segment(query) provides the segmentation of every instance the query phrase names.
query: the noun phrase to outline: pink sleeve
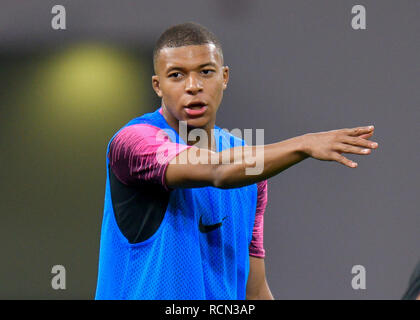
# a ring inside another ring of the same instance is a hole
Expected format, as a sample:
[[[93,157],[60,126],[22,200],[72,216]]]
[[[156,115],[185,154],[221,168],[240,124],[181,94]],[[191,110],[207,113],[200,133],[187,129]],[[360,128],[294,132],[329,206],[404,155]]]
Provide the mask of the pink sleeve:
[[[136,124],[124,128],[115,136],[110,145],[108,157],[112,171],[119,180],[127,185],[134,185],[143,182],[160,184],[168,191],[172,190],[166,186],[165,175],[166,169],[170,161],[178,154],[191,146],[171,142],[169,137],[166,132],[157,127],[147,124]]]
[[[265,258],[265,250],[263,246],[263,234],[264,218],[264,214],[267,203],[267,180],[257,183],[258,192],[257,201],[257,205],[255,217],[255,221],[253,231],[251,243],[249,249],[249,255],[260,258]]]

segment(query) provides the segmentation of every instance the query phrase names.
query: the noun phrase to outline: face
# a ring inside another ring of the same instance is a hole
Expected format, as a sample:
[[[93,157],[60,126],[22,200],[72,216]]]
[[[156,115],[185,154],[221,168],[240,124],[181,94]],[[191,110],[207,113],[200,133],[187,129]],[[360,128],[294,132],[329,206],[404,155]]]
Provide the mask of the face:
[[[214,127],[217,112],[223,96],[223,92],[227,86],[229,75],[229,70],[227,66],[223,66],[222,58],[218,49],[214,44],[206,44],[204,45],[192,45],[174,48],[165,48],[161,49],[155,63],[155,70],[156,74],[152,78],[152,85],[157,95],[162,98],[162,105],[163,113],[166,119],[171,126],[177,129],[179,121],[186,121],[189,127],[210,129]]]

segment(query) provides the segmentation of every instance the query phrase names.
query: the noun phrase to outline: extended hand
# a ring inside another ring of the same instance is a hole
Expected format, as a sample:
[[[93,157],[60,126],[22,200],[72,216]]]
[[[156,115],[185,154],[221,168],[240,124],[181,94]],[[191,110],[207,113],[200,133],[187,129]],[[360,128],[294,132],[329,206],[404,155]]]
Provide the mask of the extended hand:
[[[343,129],[314,133],[309,133],[304,135],[304,144],[303,149],[306,154],[318,160],[331,161],[335,161],[352,168],[357,167],[357,163],[353,162],[342,155],[342,153],[350,153],[362,155],[366,155],[371,153],[371,149],[375,149],[378,147],[378,143],[367,140],[369,138],[373,135],[374,127],[360,127],[348,129]]]

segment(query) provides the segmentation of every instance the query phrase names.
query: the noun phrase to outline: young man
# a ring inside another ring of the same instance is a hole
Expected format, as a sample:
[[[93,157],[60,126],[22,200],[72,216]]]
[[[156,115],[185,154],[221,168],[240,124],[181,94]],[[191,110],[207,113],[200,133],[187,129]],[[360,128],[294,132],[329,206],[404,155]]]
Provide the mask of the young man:
[[[366,154],[378,146],[367,139],[373,135],[373,128],[362,127],[307,134],[265,146],[247,146],[244,141],[215,125],[217,112],[229,79],[229,68],[224,65],[221,45],[215,36],[205,28],[195,23],[186,23],[169,28],[158,39],[154,52],[155,74],[152,78],[153,89],[162,100],[160,108],[130,121],[111,138],[107,151],[107,178],[96,299],[273,299],[265,275],[263,239],[263,216],[267,199],[267,180],[293,165],[309,157],[321,160],[336,161],[350,167],[355,167],[342,153]],[[200,141],[188,139],[199,130]],[[260,163],[259,170],[250,174],[249,169],[254,168]]]

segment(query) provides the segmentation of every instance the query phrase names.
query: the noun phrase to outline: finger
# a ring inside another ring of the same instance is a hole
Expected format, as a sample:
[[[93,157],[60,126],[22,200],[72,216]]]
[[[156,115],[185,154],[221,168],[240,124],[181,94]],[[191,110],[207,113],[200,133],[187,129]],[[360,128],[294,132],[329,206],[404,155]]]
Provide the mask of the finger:
[[[368,139],[373,136],[373,130],[371,133],[365,134],[360,135],[359,138],[366,139]]]
[[[368,148],[376,149],[378,147],[378,143],[373,141],[367,140],[363,138],[360,137],[362,136],[357,137],[343,136],[341,140],[341,142],[347,144],[361,147]]]
[[[351,145],[342,143],[341,143],[337,145],[336,150],[338,152],[351,153],[355,154],[364,155],[371,153],[371,149],[367,148],[364,148]]]
[[[353,168],[357,167],[358,164],[357,163],[350,160],[340,154],[336,153],[335,158],[334,160],[342,164],[351,168]]]
[[[374,127],[372,126],[369,126],[365,127],[359,127],[348,129],[344,129],[346,134],[350,136],[361,136],[359,135],[370,133],[374,131]]]

